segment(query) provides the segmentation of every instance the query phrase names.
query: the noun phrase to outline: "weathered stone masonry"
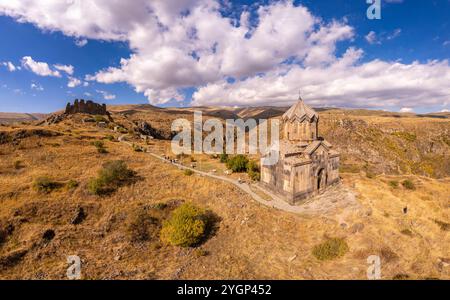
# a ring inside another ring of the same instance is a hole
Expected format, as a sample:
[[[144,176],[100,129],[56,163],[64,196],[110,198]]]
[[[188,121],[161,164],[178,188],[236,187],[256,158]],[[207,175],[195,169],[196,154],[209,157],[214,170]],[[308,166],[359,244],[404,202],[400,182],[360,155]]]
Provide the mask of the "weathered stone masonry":
[[[329,186],[339,182],[339,153],[332,149],[332,145],[319,136],[318,126],[319,122],[319,114],[305,104],[301,97],[298,102],[294,105],[283,115],[282,120],[283,131],[280,143],[280,158],[277,164],[272,166],[261,166],[261,181],[263,185],[277,193],[282,195],[289,203],[293,205],[298,203],[305,199],[318,194],[325,190]]]
[[[99,115],[109,115],[109,114],[106,108],[106,104],[101,105],[89,100],[85,102],[85,100],[80,100],[80,102],[77,98],[72,106],[69,102],[66,107],[65,114],[86,113],[86,114]]]

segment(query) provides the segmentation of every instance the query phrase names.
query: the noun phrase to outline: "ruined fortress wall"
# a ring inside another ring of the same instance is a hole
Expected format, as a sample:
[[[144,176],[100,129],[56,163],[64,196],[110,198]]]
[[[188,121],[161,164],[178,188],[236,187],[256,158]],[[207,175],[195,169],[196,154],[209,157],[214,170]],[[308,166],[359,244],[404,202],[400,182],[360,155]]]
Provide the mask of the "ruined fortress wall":
[[[67,104],[65,112],[67,114],[83,113],[95,115],[109,115],[109,114],[106,108],[106,104],[98,104],[91,101],[80,100],[76,99],[73,105],[69,103]]]

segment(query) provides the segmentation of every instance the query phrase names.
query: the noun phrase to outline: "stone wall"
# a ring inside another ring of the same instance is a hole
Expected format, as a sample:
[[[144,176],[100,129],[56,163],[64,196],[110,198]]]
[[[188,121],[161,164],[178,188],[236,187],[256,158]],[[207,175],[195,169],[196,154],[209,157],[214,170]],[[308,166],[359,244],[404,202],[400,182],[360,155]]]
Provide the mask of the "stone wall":
[[[68,103],[66,107],[65,114],[70,114],[83,113],[95,115],[109,115],[109,113],[106,108],[106,104],[101,105],[89,100],[85,102],[85,100],[80,100],[76,99],[73,105],[69,103]]]

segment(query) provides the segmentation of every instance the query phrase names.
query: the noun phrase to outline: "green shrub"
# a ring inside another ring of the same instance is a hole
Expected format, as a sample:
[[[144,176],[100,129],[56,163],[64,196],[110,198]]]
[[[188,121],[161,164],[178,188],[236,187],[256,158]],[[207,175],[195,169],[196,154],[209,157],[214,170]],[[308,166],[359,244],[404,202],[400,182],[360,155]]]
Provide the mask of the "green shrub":
[[[389,186],[393,188],[398,188],[399,184],[398,181],[389,181]]]
[[[257,162],[252,160],[253,161],[249,161],[246,166],[247,170],[248,171],[252,171],[259,172],[260,170],[259,166]]]
[[[347,252],[348,252],[349,248],[347,244],[344,239],[336,238],[329,238],[324,242],[314,247],[312,253],[317,259],[322,260],[329,260],[341,257]]]
[[[228,169],[229,169],[236,173],[245,172],[247,171],[247,165],[249,161],[247,157],[243,155],[237,155],[232,158],[228,160],[226,164]]]
[[[129,169],[124,161],[117,160],[119,161],[110,161],[103,164],[103,168],[99,171],[97,178],[92,178],[88,184],[88,190],[93,194],[99,195],[108,193],[113,191],[122,185],[128,182],[135,176],[135,172]]]
[[[36,191],[43,193],[49,193],[60,187],[61,185],[60,183],[56,182],[45,176],[43,176],[35,179],[33,183],[33,186]]]
[[[114,141],[115,139],[116,138],[112,135],[107,135],[103,138],[110,141]]]
[[[73,189],[77,188],[79,185],[79,183],[77,181],[73,180],[69,180],[66,185],[67,188],[72,190]]]
[[[105,188],[107,187],[102,183],[102,181],[97,178],[92,178],[88,183],[88,190],[91,194],[100,195],[105,194],[109,191]]]
[[[247,172],[250,178],[255,181],[259,181],[261,176],[260,175],[260,169],[258,164],[254,161],[249,161],[246,166]]]
[[[101,154],[108,153],[105,147],[103,142],[101,141],[96,141],[92,143],[97,149],[98,153],[103,153]]]
[[[129,133],[128,132],[128,130],[127,129],[122,127],[118,127],[117,131],[120,133],[125,134]]]
[[[187,168],[184,172],[184,175],[188,176],[192,176],[194,173],[192,170],[188,169]]]
[[[187,247],[193,246],[197,244],[205,237],[207,224],[205,213],[202,209],[198,208],[191,204],[187,203],[182,205],[174,210],[169,220],[164,222],[161,232],[161,238],[163,242],[176,246]]]
[[[402,186],[407,189],[410,190],[415,190],[415,186],[413,182],[410,180],[405,180],[402,182]]]
[[[260,172],[250,171],[248,171],[248,174],[250,178],[254,181],[260,181],[261,177],[261,176]]]
[[[144,148],[138,145],[134,144],[133,143],[132,147],[135,152],[144,152]]]
[[[109,121],[104,117],[100,115],[96,115],[94,118],[95,122],[100,123],[98,122],[103,122],[108,123]]]
[[[228,159],[229,159],[228,154],[224,153],[220,155],[220,162],[223,163],[227,163]]]

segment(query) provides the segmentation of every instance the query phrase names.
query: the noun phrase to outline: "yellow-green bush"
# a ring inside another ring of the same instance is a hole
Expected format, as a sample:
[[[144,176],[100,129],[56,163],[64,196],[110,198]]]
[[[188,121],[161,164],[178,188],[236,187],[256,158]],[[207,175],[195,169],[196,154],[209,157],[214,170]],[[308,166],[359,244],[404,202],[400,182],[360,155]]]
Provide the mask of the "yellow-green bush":
[[[189,203],[187,203],[182,205],[173,211],[171,217],[163,223],[163,226],[161,232],[161,240],[166,243],[177,246],[188,247],[196,245],[205,237],[207,226],[207,222],[205,214],[205,211]]]
[[[231,170],[236,173],[245,172],[247,171],[247,165],[249,161],[247,157],[244,155],[237,155],[231,158],[226,162],[227,168]]]
[[[140,145],[133,144],[132,147],[135,152],[145,152],[143,147],[139,146]]]
[[[127,182],[133,178],[135,174],[135,172],[129,169],[124,161],[117,160],[119,161],[110,161],[103,164],[103,168],[99,171],[97,178],[93,178],[89,181],[88,186],[88,190],[93,194],[99,195],[108,193],[114,190],[119,186]]]
[[[260,179],[260,168],[257,162],[253,161],[249,161],[247,164],[246,169],[247,167],[247,172],[250,178],[255,181],[259,181]]]
[[[223,154],[220,155],[220,162],[223,163],[227,163],[228,159],[229,159],[228,154],[223,153]]]
[[[394,188],[398,188],[399,184],[398,181],[389,181],[389,183],[390,187]]]
[[[67,188],[70,189],[74,189],[78,187],[79,185],[80,184],[76,181],[74,180],[69,180],[66,185]]]
[[[341,257],[347,252],[348,252],[349,248],[347,244],[344,239],[338,238],[329,238],[324,242],[314,247],[312,253],[317,259],[322,260],[329,260]]]
[[[402,186],[407,189],[410,190],[415,190],[415,186],[413,182],[410,180],[405,180],[402,182]]]
[[[100,115],[96,115],[94,118],[95,122],[100,123],[98,122],[102,122],[109,123],[108,119],[107,119],[104,117]]]
[[[56,182],[45,176],[43,176],[35,179],[33,183],[33,186],[36,191],[43,193],[49,193],[56,189],[60,187],[61,185],[60,183]]]
[[[95,141],[94,143],[93,141],[93,145],[97,148],[98,153],[102,153],[103,154],[107,153],[107,151],[104,145],[103,141]]]

